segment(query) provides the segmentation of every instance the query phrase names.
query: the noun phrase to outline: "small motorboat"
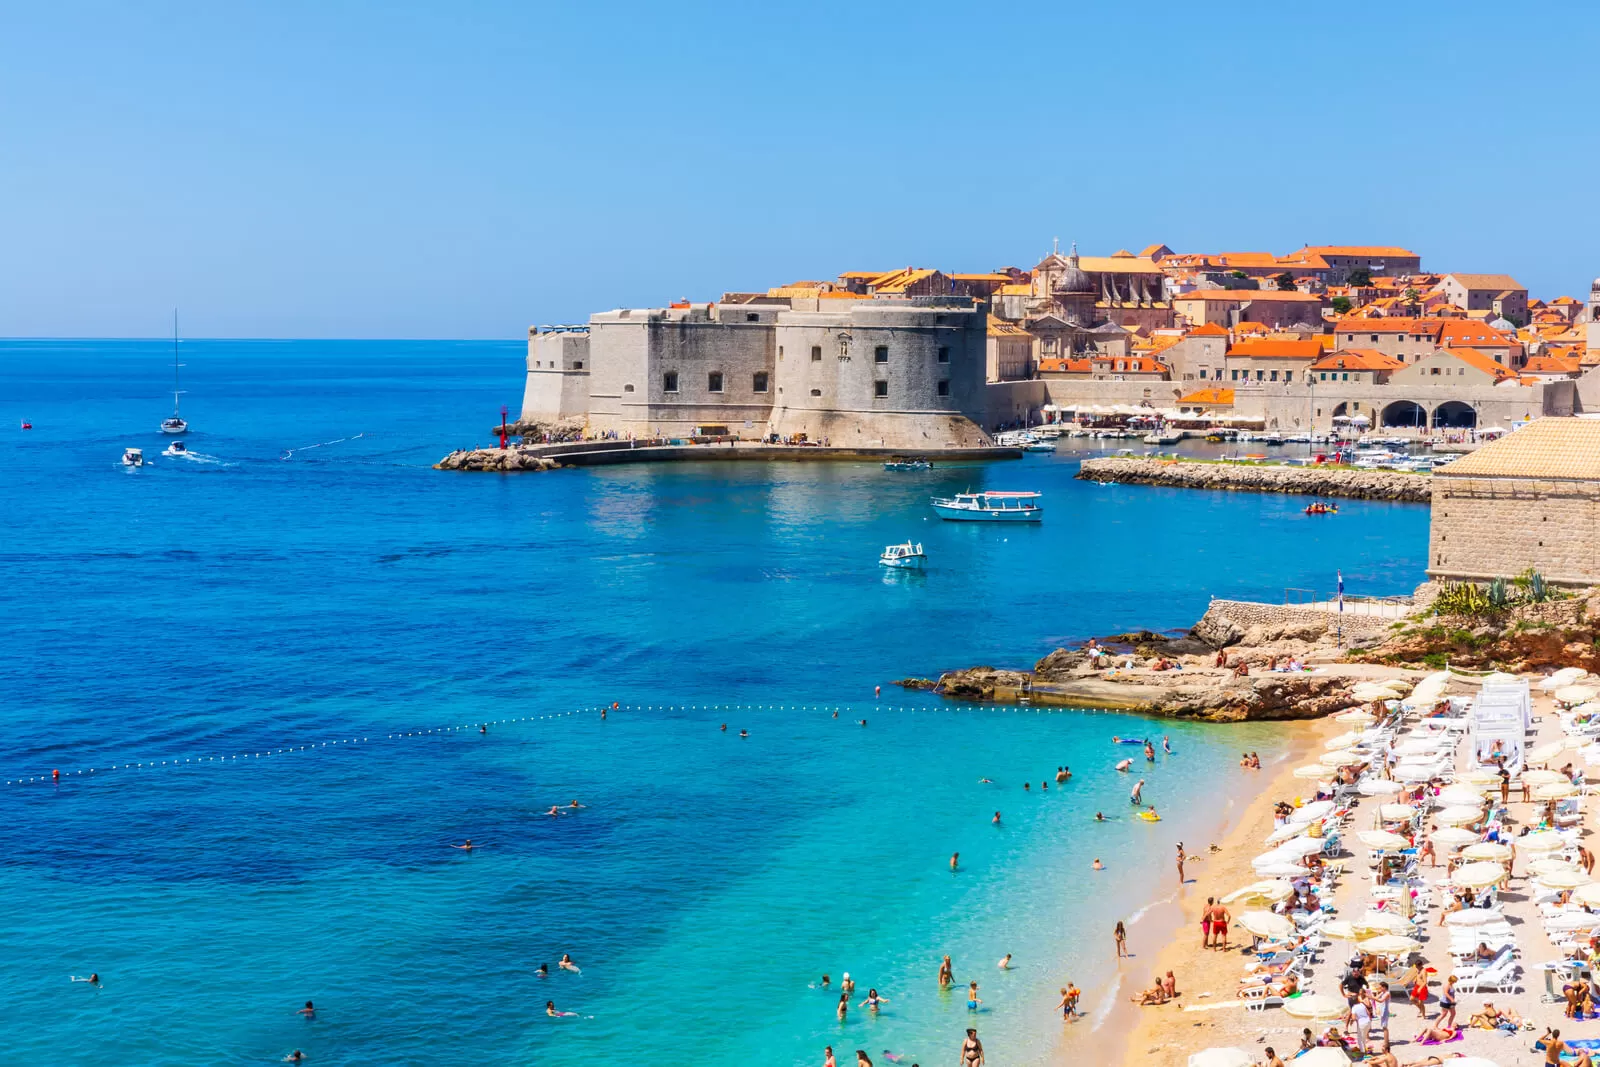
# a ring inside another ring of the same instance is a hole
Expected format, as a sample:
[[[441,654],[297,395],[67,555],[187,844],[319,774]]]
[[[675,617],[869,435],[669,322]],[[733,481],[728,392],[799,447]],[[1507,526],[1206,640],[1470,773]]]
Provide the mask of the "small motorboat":
[[[924,565],[926,556],[920,543],[905,543],[886,546],[880,556],[880,564],[888,567],[906,569],[921,569]]]
[[[183,457],[188,455],[187,449],[181,440],[173,440],[161,454],[168,457]]]
[[[884,470],[889,471],[920,471],[932,469],[932,463],[928,459],[917,457],[893,457],[884,463]]]
[[[143,466],[145,461],[141,449],[137,448],[126,448],[123,454],[121,462],[125,467],[132,468],[138,468]]]
[[[1052,440],[1036,440],[1023,445],[1023,450],[1029,452],[1045,452],[1052,453],[1056,451],[1056,443]]]
[[[961,493],[949,498],[935,498],[932,502],[933,508],[942,519],[958,521],[1042,521],[1042,507],[1035,502],[1042,494],[1035,492],[1007,492],[985,491]]]

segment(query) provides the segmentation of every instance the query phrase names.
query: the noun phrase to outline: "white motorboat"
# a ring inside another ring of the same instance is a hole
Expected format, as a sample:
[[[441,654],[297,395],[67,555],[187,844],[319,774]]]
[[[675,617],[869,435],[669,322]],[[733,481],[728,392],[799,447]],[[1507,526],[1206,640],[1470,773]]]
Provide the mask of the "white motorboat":
[[[125,467],[132,468],[142,467],[145,463],[141,448],[126,448],[123,454],[121,462]]]
[[[1151,432],[1143,437],[1143,443],[1157,445],[1169,445],[1181,443],[1182,435],[1175,432],[1157,430]]]
[[[1035,502],[1042,496],[1039,492],[1019,491],[1004,492],[996,491],[959,493],[949,498],[935,498],[932,502],[933,508],[942,519],[953,521],[1042,521],[1042,507]]]
[[[1044,452],[1053,453],[1056,449],[1056,445],[1054,441],[1048,440],[1036,440],[1022,445],[1024,451],[1033,452]]]
[[[880,556],[880,564],[891,568],[912,569],[921,569],[924,565],[926,557],[921,544],[905,543],[886,546]]]
[[[920,471],[932,469],[932,463],[924,457],[894,457],[884,463],[884,470],[889,471]]]
[[[184,443],[180,440],[173,440],[161,454],[168,457],[185,457],[189,454]]]
[[[181,434],[187,432],[188,424],[180,417],[179,400],[181,393],[179,386],[179,369],[181,365],[178,358],[178,327],[177,312],[175,308],[174,315],[173,350],[174,374],[174,411],[172,416],[162,421],[160,428],[163,434]]]

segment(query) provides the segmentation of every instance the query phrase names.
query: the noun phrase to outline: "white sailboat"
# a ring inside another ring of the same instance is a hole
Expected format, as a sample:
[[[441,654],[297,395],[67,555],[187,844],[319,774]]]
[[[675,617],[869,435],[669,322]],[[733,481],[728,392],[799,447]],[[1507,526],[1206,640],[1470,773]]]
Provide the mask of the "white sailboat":
[[[178,323],[177,312],[175,308],[173,320],[174,402],[174,411],[172,416],[162,421],[161,432],[165,434],[182,434],[187,432],[188,424],[179,415],[179,400],[181,393],[179,386],[179,369],[181,365],[178,356]]]

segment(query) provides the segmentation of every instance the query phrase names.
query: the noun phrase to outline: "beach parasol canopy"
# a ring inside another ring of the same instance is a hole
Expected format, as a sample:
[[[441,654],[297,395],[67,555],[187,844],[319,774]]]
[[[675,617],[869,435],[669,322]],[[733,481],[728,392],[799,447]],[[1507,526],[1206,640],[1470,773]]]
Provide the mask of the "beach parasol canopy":
[[[1349,922],[1354,930],[1380,934],[1410,935],[1416,928],[1415,923],[1405,917],[1393,912],[1370,911]]]
[[[1552,782],[1535,787],[1532,796],[1538,800],[1557,800],[1576,795],[1580,790],[1570,782]]]
[[[1570,704],[1581,704],[1595,698],[1598,694],[1596,688],[1580,685],[1564,686],[1553,691],[1552,695],[1558,702]]]
[[[1295,1067],[1350,1067],[1351,1063],[1348,1054],[1342,1050],[1331,1047],[1316,1047],[1294,1058]]]
[[[1285,861],[1278,863],[1263,865],[1256,868],[1257,873],[1271,878],[1290,878],[1303,876],[1310,873],[1310,867]]]
[[[1481,807],[1453,806],[1441,809],[1432,815],[1433,820],[1444,826],[1462,826],[1477,822],[1485,816]]]
[[[1289,817],[1289,823],[1308,823],[1325,817],[1334,810],[1334,803],[1325,800],[1312,802],[1294,810]]]
[[[1253,1067],[1254,1060],[1250,1053],[1236,1047],[1213,1047],[1191,1054],[1187,1060],[1188,1067]]]
[[[1458,848],[1475,843],[1481,840],[1482,835],[1476,832],[1457,827],[1447,827],[1432,834],[1431,838],[1436,846],[1442,846],[1448,848]]]
[[[1336,998],[1326,994],[1311,994],[1286,1000],[1282,1006],[1284,1012],[1294,1018],[1313,1020],[1332,1020],[1342,1018],[1348,1010],[1346,1003],[1342,998]],[[1323,1051],[1337,1053],[1345,1067],[1349,1064],[1348,1056],[1339,1050],[1328,1048]],[[1309,1059],[1309,1052],[1307,1056],[1298,1058],[1297,1065]],[[1321,1067],[1315,1064],[1311,1067]]]
[[[1559,890],[1564,889],[1573,889],[1593,883],[1594,879],[1589,875],[1580,870],[1554,871],[1538,877],[1538,882],[1546,887]]]
[[[1568,750],[1582,747],[1583,742],[1568,738],[1549,741],[1536,746],[1527,753],[1527,761],[1535,763],[1541,763],[1556,759]]]
[[[1547,930],[1559,932],[1573,932],[1581,930],[1591,930],[1600,924],[1600,916],[1590,913],[1573,911],[1561,914],[1546,921],[1545,926]]]
[[[1366,711],[1359,709],[1353,709],[1341,713],[1333,717],[1335,722],[1360,725],[1370,725],[1376,722],[1376,718]]]
[[[1323,924],[1317,931],[1319,935],[1334,940],[1355,941],[1366,935],[1364,932],[1357,932],[1351,922],[1342,920],[1335,920]]]
[[[1600,883],[1591,882],[1575,889],[1572,895],[1572,900],[1588,907],[1600,907]]]
[[[1504,845],[1491,842],[1480,842],[1468,846],[1462,850],[1461,854],[1466,860],[1506,863],[1512,859],[1512,850]]]
[[[1506,878],[1507,870],[1502,864],[1490,862],[1474,862],[1465,864],[1457,869],[1450,879],[1454,885],[1476,888],[1483,888],[1497,884]]]
[[[1238,889],[1220,899],[1226,904],[1243,902],[1250,903],[1275,903],[1287,899],[1293,892],[1292,884],[1285,880],[1265,880]]]
[[[1273,939],[1288,937],[1294,932],[1295,926],[1291,920],[1271,912],[1259,911],[1243,913],[1236,921],[1236,925],[1259,937]]]
[[[1397,850],[1409,847],[1409,842],[1403,836],[1384,830],[1366,830],[1358,833],[1357,837],[1365,844],[1374,849],[1387,850]]]
[[[1318,762],[1327,767],[1334,768],[1368,762],[1369,757],[1359,755],[1348,749],[1326,752],[1319,758]]]
[[[1451,786],[1441,791],[1435,799],[1441,807],[1459,806],[1476,807],[1481,808],[1485,802],[1484,794],[1465,786]]]
[[[1360,743],[1363,737],[1363,733],[1350,731],[1330,739],[1324,743],[1325,750],[1338,750],[1351,747]]]
[[[1309,855],[1320,853],[1323,849],[1326,842],[1324,838],[1299,837],[1279,845],[1277,851],[1294,860],[1299,860]]]
[[[1392,934],[1385,934],[1356,943],[1361,951],[1377,955],[1394,956],[1414,952],[1422,947],[1422,943],[1413,938]]]
[[[1600,713],[1600,701],[1592,700],[1579,705],[1573,709],[1574,712],[1587,715],[1592,715]]]
[[[1566,775],[1551,769],[1536,769],[1524,771],[1520,777],[1523,783],[1531,787],[1553,783],[1570,781]]]
[[[1379,815],[1385,821],[1408,821],[1414,818],[1416,814],[1416,809],[1409,805],[1394,803],[1385,803],[1379,806]]]
[[[1515,676],[1504,672],[1494,672],[1478,680],[1481,685],[1495,685],[1511,683],[1515,683],[1520,680]]]
[[[1401,694],[1394,689],[1386,685],[1372,682],[1361,682],[1352,687],[1351,694],[1354,699],[1367,703],[1397,699]]]
[[[1311,764],[1295,768],[1292,773],[1295,778],[1314,780],[1320,781],[1330,779],[1334,773],[1333,769],[1319,764]]]
[[[1499,780],[1498,773],[1484,768],[1473,768],[1456,775],[1456,784],[1465,784],[1477,786],[1489,786],[1498,784]]]
[[[1546,858],[1531,861],[1526,867],[1529,874],[1536,877],[1559,871],[1574,871],[1579,869],[1575,864],[1559,858]]]
[[[1368,796],[1391,795],[1402,791],[1403,786],[1396,782],[1384,779],[1368,778],[1358,783],[1358,792]]]
[[[1301,824],[1286,824],[1275,829],[1266,839],[1266,844],[1275,845],[1290,839],[1302,836],[1309,830],[1308,826]]]
[[[1568,847],[1568,842],[1559,834],[1553,831],[1539,831],[1514,840],[1513,844],[1519,849],[1527,853],[1541,853],[1561,851]]]
[[[1557,671],[1536,683],[1539,689],[1546,692],[1564,688],[1575,684],[1588,675],[1583,668],[1569,667]]]

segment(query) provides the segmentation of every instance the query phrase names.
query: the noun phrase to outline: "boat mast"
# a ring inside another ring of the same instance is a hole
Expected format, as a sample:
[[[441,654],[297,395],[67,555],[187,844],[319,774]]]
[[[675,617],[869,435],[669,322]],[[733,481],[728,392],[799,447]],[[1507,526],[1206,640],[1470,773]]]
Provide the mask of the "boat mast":
[[[179,398],[180,394],[179,383],[178,322],[178,312],[175,307],[173,314],[173,344],[174,366],[174,418],[179,418]]]

